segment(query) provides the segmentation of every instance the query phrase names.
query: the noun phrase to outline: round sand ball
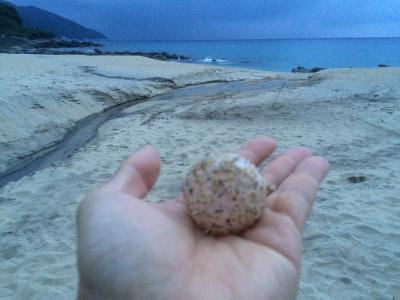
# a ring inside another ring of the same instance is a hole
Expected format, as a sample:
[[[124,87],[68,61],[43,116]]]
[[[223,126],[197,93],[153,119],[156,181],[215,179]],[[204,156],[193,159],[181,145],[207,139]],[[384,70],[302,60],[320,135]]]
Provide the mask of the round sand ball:
[[[273,190],[272,186],[267,183],[265,179],[251,162],[236,154],[225,154],[223,155],[214,155],[199,162],[192,167],[188,174],[183,186],[183,194],[189,212],[196,224],[207,234],[216,235],[233,234],[241,232],[255,224],[261,216],[266,202],[266,198]]]

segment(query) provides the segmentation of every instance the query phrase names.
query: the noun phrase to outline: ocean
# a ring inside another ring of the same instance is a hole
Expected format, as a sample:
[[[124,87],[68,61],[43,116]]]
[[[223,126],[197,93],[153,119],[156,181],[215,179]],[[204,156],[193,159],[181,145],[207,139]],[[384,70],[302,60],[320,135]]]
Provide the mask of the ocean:
[[[334,68],[349,67],[375,67],[381,64],[400,67],[400,38],[333,38],[331,39],[286,39],[264,40],[232,40],[208,41],[101,41],[105,45],[102,50],[115,51],[130,51],[159,52],[163,51],[188,56],[192,58],[190,62],[206,64],[222,65],[276,71],[288,71],[297,66],[301,66],[309,68],[316,67]]]

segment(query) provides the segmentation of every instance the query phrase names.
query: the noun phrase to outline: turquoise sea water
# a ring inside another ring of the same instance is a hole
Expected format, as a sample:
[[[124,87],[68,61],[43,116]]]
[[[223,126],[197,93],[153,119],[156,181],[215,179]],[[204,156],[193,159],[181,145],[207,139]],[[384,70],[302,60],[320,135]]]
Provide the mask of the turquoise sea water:
[[[217,41],[154,41],[150,42],[108,41],[102,42],[106,45],[102,50],[117,51],[164,51],[192,57],[192,62],[269,70],[278,71],[290,71],[294,66],[335,68],[344,67],[375,67],[379,64],[384,64],[392,66],[400,66],[400,38],[345,38],[341,39],[306,39],[284,40],[239,40]]]

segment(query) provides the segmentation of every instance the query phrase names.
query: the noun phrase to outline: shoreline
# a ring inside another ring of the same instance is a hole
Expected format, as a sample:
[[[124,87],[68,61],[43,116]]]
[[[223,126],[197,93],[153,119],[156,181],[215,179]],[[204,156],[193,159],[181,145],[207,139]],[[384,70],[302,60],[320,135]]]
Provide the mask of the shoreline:
[[[56,38],[48,39],[30,39],[18,37],[0,37],[0,53],[7,54],[20,54],[43,55],[74,55],[97,56],[141,56],[163,61],[189,61],[192,59],[186,56],[173,53],[169,53],[164,51],[159,52],[127,51],[104,51],[100,49],[104,45],[91,41],[87,41]]]
[[[284,72],[310,74],[317,73],[324,70],[329,69],[356,68],[373,68],[378,67],[380,68],[395,67],[384,63],[379,63],[375,66],[363,67],[328,67],[321,65],[315,66],[309,65],[305,67],[300,64],[294,64],[286,70],[274,70],[262,68],[256,66],[250,67],[246,64],[251,62],[247,61],[236,63],[232,65],[223,65],[230,60],[207,57],[202,60],[194,60],[194,58],[185,55],[168,52],[160,50],[158,51],[128,51],[124,50],[118,51],[101,50],[105,45],[92,41],[87,41],[55,38],[53,39],[46,39],[30,40],[25,38],[13,37],[0,37],[0,53],[7,54],[20,54],[43,55],[71,55],[94,56],[140,56],[162,61],[182,62],[206,66],[228,68],[238,68],[246,70],[255,70],[269,72]]]

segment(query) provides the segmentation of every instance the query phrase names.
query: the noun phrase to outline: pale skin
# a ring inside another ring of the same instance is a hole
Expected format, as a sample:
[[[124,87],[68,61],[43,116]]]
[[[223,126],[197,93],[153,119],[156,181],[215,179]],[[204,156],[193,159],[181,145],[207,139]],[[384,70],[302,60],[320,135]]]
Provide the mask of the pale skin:
[[[155,149],[150,146],[146,146],[126,160],[110,181],[88,195],[78,208],[78,245],[79,299],[253,299],[295,299],[298,289],[301,253],[301,238],[304,225],[311,209],[318,189],[329,168],[328,162],[322,157],[314,156],[308,149],[301,147],[293,148],[270,162],[262,171],[267,180],[278,188],[266,199],[267,205],[258,224],[240,234],[217,237],[207,236],[196,227],[188,214],[180,194],[173,200],[150,204],[143,199],[155,183],[160,171],[160,159]],[[272,138],[258,138],[241,147],[238,153],[257,165],[269,157],[277,146]]]

